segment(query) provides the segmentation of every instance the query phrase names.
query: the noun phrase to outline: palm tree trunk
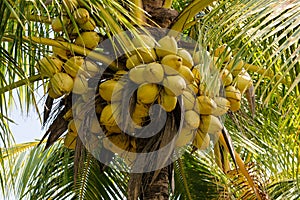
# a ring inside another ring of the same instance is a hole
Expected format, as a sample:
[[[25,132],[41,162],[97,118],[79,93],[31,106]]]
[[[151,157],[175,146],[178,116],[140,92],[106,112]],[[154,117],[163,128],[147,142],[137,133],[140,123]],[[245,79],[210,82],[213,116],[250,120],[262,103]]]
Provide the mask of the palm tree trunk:
[[[143,7],[145,11],[147,11],[150,15],[152,20],[162,28],[168,28],[174,20],[177,17],[178,13],[177,11],[172,9],[162,7],[165,1],[166,0],[143,0]],[[150,24],[152,24],[151,20],[147,22]]]
[[[149,186],[145,188],[147,189],[142,193],[142,195],[141,199],[146,200],[168,200],[169,198],[169,172],[168,167],[166,167],[162,169],[158,175],[151,185],[147,185]],[[153,177],[153,174],[152,175]]]
[[[169,199],[169,180],[171,169],[170,165],[161,169],[155,178],[155,172],[151,172],[140,174],[135,173],[130,174],[130,178],[128,186],[128,199],[131,200],[141,199],[142,200],[165,200]],[[143,8],[151,17],[152,22],[151,21],[147,21],[148,24],[155,26],[159,25],[162,28],[168,28],[172,23],[179,13],[175,10],[163,7],[165,0],[142,0]],[[144,152],[146,144],[150,142],[149,140],[141,140],[136,144],[138,145],[137,149]],[[158,134],[163,134],[162,132]],[[157,24],[152,23],[154,22]]]

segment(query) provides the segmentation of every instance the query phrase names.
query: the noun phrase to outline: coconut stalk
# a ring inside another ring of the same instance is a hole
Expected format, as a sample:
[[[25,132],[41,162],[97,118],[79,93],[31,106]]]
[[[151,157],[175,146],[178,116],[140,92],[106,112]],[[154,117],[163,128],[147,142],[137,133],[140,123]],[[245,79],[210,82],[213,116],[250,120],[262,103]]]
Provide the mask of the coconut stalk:
[[[145,25],[146,19],[145,14],[143,10],[143,4],[142,0],[133,0],[133,4],[135,4],[133,12],[135,13],[135,15],[139,20],[137,21],[138,25]]]
[[[50,46],[54,46],[60,48],[72,51],[80,54],[84,56],[87,56],[92,59],[98,61],[102,62],[108,65],[110,65],[110,68],[115,71],[119,70],[118,69],[116,63],[111,59],[97,52],[89,50],[85,48],[68,42],[59,41],[53,40],[55,39],[44,38],[32,36],[30,38],[28,37],[23,37],[23,39],[29,42],[33,42],[33,43],[46,45]]]
[[[29,21],[40,22],[46,24],[51,24],[51,23],[53,19],[49,17],[36,15],[31,15],[28,17],[26,17],[26,20]],[[11,14],[9,18],[10,19],[14,20],[18,20],[18,19],[15,15]]]
[[[23,79],[22,79],[6,86],[2,88],[0,88],[0,94],[2,94],[6,92],[10,91],[16,88],[23,86],[27,84],[32,83],[36,81],[44,79],[39,75],[34,75],[27,78]]]
[[[174,0],[165,0],[163,4],[163,8],[171,8],[173,1]]]
[[[274,72],[269,69],[264,69],[258,66],[246,63],[245,62],[244,68],[249,71],[254,72],[255,72],[264,76],[265,77],[272,78],[275,78],[276,81],[280,81],[280,83],[287,84],[288,84],[287,80],[284,80],[282,75],[276,74],[275,77],[274,76]]]

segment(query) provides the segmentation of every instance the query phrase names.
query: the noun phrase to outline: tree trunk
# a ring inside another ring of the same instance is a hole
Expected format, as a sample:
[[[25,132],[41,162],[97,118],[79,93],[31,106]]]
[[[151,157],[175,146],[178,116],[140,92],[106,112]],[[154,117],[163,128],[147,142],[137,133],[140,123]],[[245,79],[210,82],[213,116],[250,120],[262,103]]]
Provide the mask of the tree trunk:
[[[141,196],[141,199],[146,200],[168,200],[169,198],[169,172],[168,167],[166,167],[162,169],[158,175],[151,185],[149,185],[147,186],[145,192],[144,190]],[[153,172],[152,175],[153,177]]]
[[[128,186],[128,199],[131,200],[141,199],[142,200],[165,200],[169,199],[169,179],[171,172],[171,166],[167,166],[159,170],[154,181],[155,172],[150,172],[141,174],[134,173],[130,174],[130,178]],[[153,21],[162,28],[168,28],[172,23],[179,13],[174,9],[163,8],[164,0],[143,0],[143,9],[151,16],[151,20]],[[146,143],[152,142],[147,139],[141,139],[137,144],[137,152],[141,152],[145,150]],[[154,26],[153,22],[147,20],[147,23]],[[162,132],[157,134],[164,134]],[[172,133],[168,134],[166,135],[171,135]]]

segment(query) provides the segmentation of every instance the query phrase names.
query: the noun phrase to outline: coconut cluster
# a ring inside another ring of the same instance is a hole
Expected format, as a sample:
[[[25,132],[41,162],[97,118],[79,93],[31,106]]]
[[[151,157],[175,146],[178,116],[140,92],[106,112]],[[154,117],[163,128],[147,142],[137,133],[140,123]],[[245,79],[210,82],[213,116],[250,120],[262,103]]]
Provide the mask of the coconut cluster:
[[[193,52],[180,47],[175,38],[170,36],[165,36],[157,40],[149,35],[140,35],[131,39],[134,50],[127,55],[125,66],[114,72],[110,77],[102,79],[98,86],[95,109],[98,118],[89,120],[87,124],[83,123],[85,117],[82,113],[86,108],[89,98],[94,91],[89,85],[89,79],[99,76],[99,68],[96,63],[65,49],[53,47],[53,55],[47,56],[41,59],[36,66],[40,74],[50,78],[49,84],[48,95],[55,99],[72,93],[78,96],[77,101],[73,102],[72,109],[66,113],[65,119],[69,121],[68,132],[65,137],[64,143],[67,148],[75,149],[78,134],[76,128],[83,124],[88,127],[88,131],[92,134],[96,141],[98,141],[97,134],[104,130],[106,136],[102,141],[102,145],[107,149],[121,156],[128,163],[132,163],[136,158],[126,152],[136,152],[136,138],[125,133],[137,133],[150,123],[153,112],[152,107],[156,103],[166,112],[172,112],[179,106],[183,107],[184,122],[181,130],[177,133],[175,146],[180,147],[190,144],[203,151],[210,145],[210,135],[219,134],[223,127],[219,117],[230,111],[237,111],[240,107],[242,94],[253,84],[250,76],[244,68],[244,62],[233,60],[230,48],[224,45],[216,49],[214,53],[214,61],[221,62],[224,67],[220,70],[220,79],[225,92],[223,96],[219,95],[211,95],[207,91],[206,84],[200,72],[203,65],[198,55],[203,52],[197,52],[192,56]],[[52,21],[52,29],[62,36],[56,39],[64,42],[66,37],[75,44],[91,50],[95,49],[100,41],[100,36],[95,30],[96,24],[88,10],[76,3],[69,1],[63,1],[63,5],[72,12],[74,19],[72,20],[66,16],[59,16]],[[126,98],[129,86],[136,88],[134,94],[135,103],[133,107],[129,108]],[[79,31],[74,29],[73,20],[79,26]],[[123,112],[126,107],[127,112]],[[125,117],[124,113],[129,113]]]
[[[104,125],[108,135],[119,134],[117,137],[122,137],[122,130],[118,128],[118,124],[122,124],[124,120],[121,116],[121,109],[124,104],[124,94],[128,88],[128,85],[135,85],[136,89],[136,103],[130,115],[133,125],[130,130],[132,132],[137,132],[148,124],[152,113],[151,106],[158,103],[165,112],[172,112],[182,99],[184,111],[184,120],[182,129],[176,136],[175,147],[181,147],[190,143],[200,149],[205,149],[209,146],[210,134],[216,134],[222,130],[223,126],[218,117],[225,114],[230,109],[230,101],[223,97],[209,97],[203,88],[199,67],[202,65],[196,65],[191,53],[185,49],[179,48],[177,42],[174,37],[166,36],[157,41],[152,37],[148,35],[140,35],[132,39],[135,51],[133,51],[126,61],[126,69],[116,72],[124,76],[121,81],[119,76],[102,82],[99,87],[99,94],[107,103],[100,116],[100,124]]]
[[[60,47],[53,46],[52,49],[53,54],[44,57],[37,62],[35,66],[42,77],[49,77],[48,90],[48,94],[51,98],[56,99],[72,93],[80,95],[86,94],[89,89],[88,86],[88,79],[95,76],[99,73],[99,68],[95,62],[87,59],[83,56],[75,53],[68,49]],[[63,0],[61,4],[63,8],[64,12],[52,20],[52,30],[59,36],[55,38],[56,41],[66,42],[66,41],[90,50],[94,50],[97,46],[101,39],[100,34],[95,31],[96,27],[96,23],[91,14],[80,1],[74,0]],[[76,145],[77,132],[73,121],[70,121],[69,127],[65,139],[65,146],[69,148],[74,149]],[[68,120],[72,120],[72,113],[68,112],[66,116]],[[71,13],[72,19],[68,16],[67,12]]]
[[[37,62],[36,67],[41,75],[45,77],[49,77],[50,79],[48,87],[48,92],[49,96],[55,99],[67,94],[73,91],[73,93],[82,94],[87,90],[87,78],[91,77],[99,72],[97,65],[91,61],[86,61],[82,55],[77,55],[68,49],[66,49],[59,47],[53,46],[53,54],[46,56]],[[100,41],[101,36],[95,31],[96,24],[89,11],[85,8],[80,6],[80,4],[76,1],[65,0],[61,3],[65,10],[71,12],[74,20],[72,21],[66,13],[56,17],[52,21],[52,30],[60,35],[60,36],[55,39],[63,42],[68,41],[76,45],[81,46],[90,50],[94,50]]]
[[[250,75],[245,68],[246,63],[241,59],[233,59],[231,49],[226,45],[222,45],[216,49],[214,54],[215,58],[215,61],[219,62],[223,66],[220,72],[220,76],[223,84],[225,87],[225,95],[227,99],[230,103],[230,110],[234,112],[239,110],[241,105],[241,98],[244,93],[248,89],[253,85],[253,81]]]

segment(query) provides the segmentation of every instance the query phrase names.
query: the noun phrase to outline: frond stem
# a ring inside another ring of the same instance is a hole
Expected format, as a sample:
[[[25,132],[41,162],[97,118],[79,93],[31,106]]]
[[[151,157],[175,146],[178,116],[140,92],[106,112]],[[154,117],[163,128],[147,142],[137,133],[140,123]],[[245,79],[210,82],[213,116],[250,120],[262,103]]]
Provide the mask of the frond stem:
[[[182,162],[183,161],[179,158],[177,161],[179,166],[180,173],[182,177],[183,181],[182,179],[186,192],[187,192],[188,199],[191,200],[192,200],[192,199],[188,186],[187,180],[185,175],[184,168]]]
[[[117,70],[116,62],[115,64],[113,61],[113,60],[104,55],[94,51],[89,50],[83,47],[67,42],[59,41],[53,39],[38,37],[32,36],[30,37],[23,37],[23,39],[29,42],[46,45],[53,46],[60,48],[69,50],[80,54],[88,57],[97,61],[100,61],[110,66],[113,70]]]
[[[44,16],[34,15],[30,15],[29,18],[25,18],[25,20],[37,22],[39,22],[47,24],[51,24],[52,20],[51,18]],[[14,20],[18,20],[19,19],[15,16],[11,14],[9,18],[10,19]]]
[[[237,152],[234,149],[234,152],[237,164],[239,167],[242,173],[246,178],[252,188],[255,193],[258,200],[262,200],[262,199],[259,193],[258,192],[253,180],[249,174],[245,166],[243,161]],[[227,146],[224,138],[222,134],[219,134],[219,139],[220,141],[227,151],[229,151],[228,147]]]
[[[27,84],[32,83],[39,80],[42,80],[42,77],[39,75],[34,75],[32,76],[31,76],[27,78],[22,79],[14,83],[8,85],[2,88],[0,88],[0,94],[2,94],[6,92],[10,91],[14,89]]]
[[[145,23],[146,18],[145,15],[143,8],[143,4],[142,0],[133,0],[134,5],[135,3],[134,11],[135,15],[139,20],[137,21],[138,25],[144,25]]]
[[[171,8],[173,1],[174,0],[165,0],[163,4],[163,7],[166,8]]]

